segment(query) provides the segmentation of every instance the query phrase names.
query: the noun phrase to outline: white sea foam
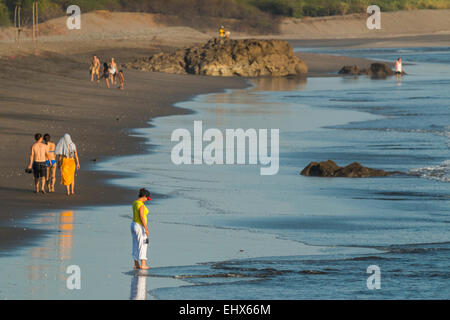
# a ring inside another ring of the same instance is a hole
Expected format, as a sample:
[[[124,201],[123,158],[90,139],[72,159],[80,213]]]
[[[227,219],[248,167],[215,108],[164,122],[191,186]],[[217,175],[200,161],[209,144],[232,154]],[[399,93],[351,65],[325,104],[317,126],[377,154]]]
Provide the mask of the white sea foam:
[[[429,179],[432,179],[445,182],[450,182],[450,160],[446,160],[441,163],[441,164],[433,166],[423,167],[424,168],[411,169],[408,173]]]

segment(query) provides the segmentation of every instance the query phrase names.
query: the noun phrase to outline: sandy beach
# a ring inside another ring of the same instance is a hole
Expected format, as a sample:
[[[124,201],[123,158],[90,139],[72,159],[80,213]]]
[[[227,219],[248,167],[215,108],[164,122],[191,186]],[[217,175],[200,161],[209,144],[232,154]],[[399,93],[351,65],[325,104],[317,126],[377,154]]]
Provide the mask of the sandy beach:
[[[90,171],[97,163],[112,156],[141,153],[145,151],[138,138],[129,136],[130,129],[148,126],[146,122],[155,117],[187,112],[173,107],[174,102],[186,100],[197,94],[220,91],[226,88],[242,87],[247,85],[244,79],[230,78],[215,78],[173,75],[156,73],[149,74],[125,69],[126,89],[122,91],[114,86],[108,90],[105,83],[89,83],[89,54],[84,55],[85,63],[79,62],[67,55],[63,56],[50,53],[40,52],[39,56],[17,56],[13,59],[2,59],[0,63],[3,70],[0,81],[1,139],[0,200],[2,204],[0,223],[14,225],[15,220],[30,216],[33,211],[110,203],[120,204],[126,203],[135,196],[136,190],[126,190],[105,184],[106,180],[114,177],[114,172],[104,173]],[[70,198],[65,195],[58,179],[56,193],[43,196],[33,194],[33,177],[24,172],[29,156],[30,148],[35,132],[49,133],[55,142],[66,132],[70,132],[79,150],[81,166],[76,178],[76,195]],[[2,227],[0,247],[28,244],[28,238],[39,231]],[[121,62],[120,49],[109,53]]]
[[[138,138],[129,135],[130,129],[144,127],[154,117],[189,112],[172,106],[176,102],[187,100],[196,95],[209,92],[219,92],[225,89],[242,88],[249,84],[244,78],[225,78],[138,72],[133,70],[125,70],[126,82],[124,92],[115,88],[107,89],[104,81],[99,84],[89,82],[89,60],[92,53],[97,53],[102,60],[114,56],[118,62],[127,61],[149,54],[152,50],[121,48],[108,49],[96,48],[90,52],[73,55],[40,50],[38,55],[20,54],[1,58],[0,65],[4,71],[0,76],[1,143],[0,198],[3,206],[0,215],[0,223],[14,224],[15,220],[31,215],[33,211],[78,206],[125,203],[134,196],[136,190],[127,190],[104,184],[106,180],[114,177],[114,172],[104,173],[90,171],[97,163],[109,157],[145,152]],[[24,172],[35,132],[49,133],[55,143],[66,132],[70,133],[78,147],[82,169],[77,174],[76,187],[79,193],[68,199],[60,185],[55,194],[37,195],[33,194],[33,177]],[[305,60],[310,68],[310,76],[326,75],[337,72],[344,64],[356,64],[366,66],[372,61],[356,58],[327,56],[299,53],[299,57]],[[3,227],[0,237],[0,247],[15,246],[26,243],[38,230]]]
[[[247,87],[250,79],[148,73],[125,69],[125,90],[107,89],[105,83],[90,83],[88,71],[91,55],[96,52],[102,62],[114,57],[120,64],[150,55],[161,50],[168,51],[194,43],[199,43],[213,36],[212,32],[199,32],[189,28],[160,26],[145,15],[124,30],[104,31],[91,39],[85,30],[74,35],[51,33],[65,22],[63,18],[48,23],[41,29],[47,31],[42,37],[37,48],[27,39],[18,48],[12,41],[11,30],[2,30],[0,38],[0,67],[3,71],[0,75],[0,201],[2,205],[0,212],[0,254],[14,248],[32,245],[34,239],[46,231],[15,226],[15,222],[21,219],[33,217],[33,213],[105,205],[128,205],[136,195],[136,189],[126,189],[107,182],[119,176],[113,171],[102,171],[92,170],[104,161],[118,156],[139,154],[148,152],[148,147],[143,139],[129,134],[133,129],[149,127],[148,122],[157,117],[188,113],[188,110],[175,107],[175,103],[188,100],[200,94]],[[384,32],[376,36],[363,32],[339,32],[340,28],[350,28],[362,18],[354,16],[340,19],[319,19],[312,21],[289,21],[284,23],[281,35],[271,36],[289,40],[292,46],[314,47],[369,48],[401,46],[450,46],[449,10],[442,10],[435,13],[435,23],[428,26],[423,21],[413,29],[403,28],[395,35],[396,29],[390,24]],[[49,133],[54,143],[66,132],[70,133],[80,153],[81,168],[76,177],[76,195],[67,198],[57,176],[56,194],[34,195],[32,177],[24,172],[29,156],[29,150],[36,132]],[[307,63],[309,70],[308,77],[334,76],[342,66],[353,64],[364,68],[374,61],[368,59],[299,52],[296,55]],[[426,22],[434,14],[427,12],[424,16],[421,12],[400,13],[405,25],[422,14]],[[310,23],[310,28],[300,32],[293,32],[293,25],[301,25]],[[329,28],[330,23],[340,26],[328,35],[319,25]],[[261,252],[255,249],[252,256],[257,256]],[[91,25],[92,30],[97,30],[95,25]],[[220,257],[212,256],[207,259],[215,259]],[[183,32],[189,36],[179,36]],[[202,239],[194,239],[200,244]],[[155,194],[155,200],[161,195]]]

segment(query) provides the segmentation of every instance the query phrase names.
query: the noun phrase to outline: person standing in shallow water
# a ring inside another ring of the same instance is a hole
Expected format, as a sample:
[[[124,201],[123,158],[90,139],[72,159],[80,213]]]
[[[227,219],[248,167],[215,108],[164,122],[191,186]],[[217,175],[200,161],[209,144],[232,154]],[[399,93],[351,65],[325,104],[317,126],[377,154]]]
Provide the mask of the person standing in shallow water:
[[[402,76],[403,70],[402,61],[401,57],[400,59],[399,57],[395,63],[395,72],[397,80],[400,80]]]
[[[148,236],[149,233],[147,225],[147,220],[148,210],[144,203],[147,201],[151,201],[150,192],[144,188],[139,190],[138,199],[134,201],[132,206],[133,214],[133,220],[131,224],[132,244],[132,255],[134,262],[134,269],[141,269],[145,270],[150,268],[147,264],[147,258]]]
[[[75,167],[78,171],[80,168],[80,164],[78,156],[77,149],[75,145],[72,141],[70,135],[66,133],[58,142],[55,149],[55,153],[58,157],[58,166],[61,171],[61,184],[64,184],[66,187],[67,195],[74,195],[74,187],[75,183],[74,179],[75,175]]]

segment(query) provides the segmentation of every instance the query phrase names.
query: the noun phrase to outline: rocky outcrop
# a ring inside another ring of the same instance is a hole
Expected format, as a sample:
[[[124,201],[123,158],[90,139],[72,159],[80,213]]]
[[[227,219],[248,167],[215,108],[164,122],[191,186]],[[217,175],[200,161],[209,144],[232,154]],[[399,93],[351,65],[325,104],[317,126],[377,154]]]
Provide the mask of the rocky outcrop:
[[[351,65],[342,67],[338,73],[344,75],[367,75],[375,79],[383,79],[388,77],[394,75],[394,71],[390,67],[383,63],[372,63],[369,68],[360,69],[357,65]],[[407,74],[404,71],[403,74]]]
[[[373,177],[377,177],[388,176],[392,174],[400,174],[400,172],[387,172],[383,170],[368,168],[363,166],[357,162],[355,162],[347,166],[343,167],[338,166],[335,162],[331,160],[320,162],[312,162],[303,169],[300,174],[305,176],[326,177],[347,177],[354,178]]]
[[[373,78],[386,78],[386,77],[394,75],[394,74],[393,70],[383,63],[373,63],[367,71],[366,70],[367,74]]]
[[[347,75],[360,75],[361,73],[361,71],[359,67],[355,65],[349,65],[343,67],[339,70],[338,74]]]
[[[307,72],[307,65],[293,54],[293,50],[288,42],[279,40],[243,40],[221,39],[212,39],[203,45],[180,49],[173,53],[159,53],[154,55],[149,58],[135,61],[124,66],[141,70],[182,74],[189,74],[219,76],[243,76],[247,77],[270,76],[305,75]]]

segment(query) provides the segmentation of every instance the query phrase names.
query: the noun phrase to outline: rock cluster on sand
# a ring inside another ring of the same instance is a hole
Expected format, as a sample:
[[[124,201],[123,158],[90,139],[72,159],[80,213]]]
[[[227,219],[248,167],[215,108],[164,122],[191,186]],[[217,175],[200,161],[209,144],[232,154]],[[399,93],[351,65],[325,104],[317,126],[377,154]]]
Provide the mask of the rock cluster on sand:
[[[243,40],[221,39],[216,38],[209,41],[203,45],[180,49],[173,53],[158,53],[146,59],[139,60],[126,64],[126,67],[147,71],[151,71],[182,74],[189,74],[219,76],[243,76],[247,77],[270,76],[305,75],[307,72],[307,65],[293,54],[293,50],[288,42],[279,40]]]
[[[384,63],[372,63],[370,67],[362,69],[355,65],[346,66],[342,67],[338,73],[344,75],[367,75],[373,78],[381,79],[390,76],[394,75],[393,70]]]
[[[375,177],[388,176],[392,174],[397,174],[400,172],[387,172],[383,170],[368,168],[363,166],[357,162],[355,162],[347,166],[343,167],[338,166],[335,162],[331,160],[320,162],[312,162],[303,169],[300,174],[305,176],[328,177],[350,177],[354,178],[371,177]]]

